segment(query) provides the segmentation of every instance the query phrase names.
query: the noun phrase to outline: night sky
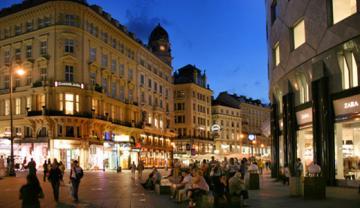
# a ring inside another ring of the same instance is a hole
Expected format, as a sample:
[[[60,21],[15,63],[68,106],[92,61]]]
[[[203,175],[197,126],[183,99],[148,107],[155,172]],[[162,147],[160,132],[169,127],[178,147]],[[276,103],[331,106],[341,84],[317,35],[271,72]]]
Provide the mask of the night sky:
[[[172,45],[173,65],[175,70],[187,64],[194,64],[199,68],[206,71],[210,87],[214,92],[214,96],[223,91],[249,96],[268,102],[267,56],[265,22],[265,6],[263,0],[253,0],[249,1],[243,0],[129,0],[88,0],[89,3],[99,5],[121,23],[127,26],[129,30],[135,33],[137,37],[147,43],[148,37],[152,29],[159,23],[168,31]],[[21,0],[0,0],[0,8],[6,7],[12,4],[21,2]]]

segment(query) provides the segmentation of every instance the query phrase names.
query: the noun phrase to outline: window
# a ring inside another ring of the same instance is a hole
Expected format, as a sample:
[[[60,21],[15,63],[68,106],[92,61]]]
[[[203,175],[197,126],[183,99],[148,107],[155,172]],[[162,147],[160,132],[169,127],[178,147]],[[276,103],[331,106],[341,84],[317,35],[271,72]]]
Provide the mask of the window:
[[[16,48],[15,51],[15,58],[16,60],[20,60],[21,58],[21,49],[20,48]]]
[[[29,95],[26,99],[26,109],[29,111],[31,111],[32,103],[32,99]]]
[[[19,115],[21,112],[21,99],[20,98],[16,98],[15,101],[15,115]]]
[[[43,56],[47,55],[47,41],[41,41],[40,44],[40,55]]]
[[[33,21],[30,21],[26,23],[26,31],[29,32],[33,30]]]
[[[148,104],[151,105],[152,105],[152,97],[153,96],[149,95],[148,100]]]
[[[156,93],[158,89],[157,85],[158,86],[156,81],[155,83],[154,81],[154,90]]]
[[[114,99],[116,95],[116,83],[114,82],[112,82],[111,87],[111,95]]]
[[[32,45],[27,45],[26,48],[26,58],[32,58]]]
[[[79,112],[79,95],[77,95],[66,93],[65,96],[65,114],[69,114],[71,115],[75,113],[73,112]]]
[[[97,114],[98,112],[98,101],[96,99],[92,99],[92,110],[94,110],[94,113]]]
[[[70,39],[66,39],[64,45],[64,49],[65,53],[74,53],[74,40]]]
[[[145,100],[145,93],[143,92],[141,92],[141,102],[143,102],[144,104]]]
[[[5,111],[5,116],[6,116],[10,115],[10,101],[11,100],[7,99],[5,101],[5,109],[4,113]]]
[[[133,70],[132,69],[128,69],[128,80],[131,81],[133,80]]]
[[[41,81],[45,81],[47,78],[47,68],[40,68],[40,73]]]
[[[9,88],[9,75],[5,75],[4,78],[4,88],[7,89]]]
[[[119,75],[122,77],[124,77],[125,73],[125,69],[124,64],[119,64]]]
[[[129,102],[132,102],[133,100],[133,91],[134,90],[130,89],[128,91],[128,98]]]
[[[342,76],[342,85],[343,89],[347,89],[358,86],[358,69],[355,58],[354,53],[350,52],[346,52],[343,54],[338,55],[338,61],[340,68]]]
[[[277,66],[280,64],[280,51],[279,42],[277,42],[274,47],[273,50],[273,57],[274,65]]]
[[[119,99],[122,101],[126,100],[125,99],[125,91],[124,86],[120,86],[119,93]]]
[[[74,127],[72,126],[66,126],[66,137],[74,137],[75,136],[74,133]]]
[[[101,62],[101,66],[103,67],[107,67],[108,65],[108,56],[103,54],[102,53]]]
[[[5,63],[9,63],[10,61],[10,51],[8,50],[7,49],[4,53],[4,61]]]
[[[96,61],[96,48],[90,48],[90,61],[92,62]]]
[[[90,72],[90,81],[91,85],[95,86],[96,84],[96,72]]]
[[[103,78],[102,81],[102,86],[104,90],[104,93],[107,94],[108,92],[107,86],[107,82],[106,78]]]
[[[15,28],[15,35],[20,35],[22,32],[22,26],[20,25],[16,25]]]
[[[152,88],[152,80],[150,79],[148,79],[148,87],[151,88]]]
[[[39,104],[38,109],[43,109],[44,106],[45,108],[45,97],[46,99],[45,94],[41,94],[39,97]]]
[[[271,24],[273,24],[278,17],[279,15],[279,8],[277,0],[273,0],[273,2],[271,6]]]
[[[357,0],[332,0],[332,8],[333,24],[335,24],[352,15],[356,13],[357,11]]]
[[[66,65],[65,68],[65,81],[69,82],[73,82],[74,80],[74,67],[72,66]]]
[[[76,26],[77,26],[77,17],[76,15],[72,15],[66,14],[65,17],[65,25]]]
[[[145,79],[144,75],[142,73],[140,76],[140,84],[143,85],[144,85]]]
[[[305,34],[305,24],[304,20],[302,20],[296,24],[293,29],[293,48],[295,49],[299,47],[300,46],[305,43],[306,39]]]
[[[116,72],[117,66],[117,61],[116,60],[112,60],[111,65],[111,70],[114,74]]]
[[[21,83],[20,81],[20,77],[16,76],[15,79],[15,87],[20,87]]]
[[[162,85],[159,85],[159,93],[162,94],[163,93],[163,89]]]

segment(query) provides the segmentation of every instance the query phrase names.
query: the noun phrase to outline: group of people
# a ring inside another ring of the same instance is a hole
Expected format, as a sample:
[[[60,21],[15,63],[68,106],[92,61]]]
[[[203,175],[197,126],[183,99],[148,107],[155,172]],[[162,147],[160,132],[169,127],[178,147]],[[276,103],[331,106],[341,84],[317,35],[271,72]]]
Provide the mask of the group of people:
[[[212,157],[210,161],[204,160],[201,162],[195,161],[187,166],[182,164],[178,159],[174,160],[170,174],[164,178],[168,179],[171,183],[171,198],[174,198],[178,195],[185,195],[189,201],[189,207],[196,207],[196,204],[199,203],[202,196],[212,192],[214,199],[214,207],[221,207],[225,204],[231,204],[234,199],[242,197],[245,199],[249,198],[246,186],[246,177],[250,172],[262,173],[257,163],[266,164],[261,161],[256,161],[255,158],[238,160],[237,158],[224,159],[223,161],[219,161]],[[143,185],[147,189],[153,189],[156,183],[160,183],[162,177],[157,169],[155,167]]]
[[[27,177],[27,183],[21,187],[20,192],[20,198],[22,201],[22,207],[40,207],[40,203],[39,199],[44,197],[44,193],[41,188],[40,183],[36,175],[36,164],[32,158],[27,167],[29,169],[29,173]],[[65,167],[63,163],[57,161],[55,158],[51,164],[50,158],[49,160],[44,162],[43,167],[44,175],[43,179],[45,183],[47,179],[51,184],[53,191],[54,200],[59,203],[60,185],[63,181],[63,177],[65,173]],[[69,177],[71,185],[71,193],[76,203],[79,199],[78,198],[78,191],[80,182],[83,176],[83,171],[79,164],[77,160],[74,160],[71,165]]]

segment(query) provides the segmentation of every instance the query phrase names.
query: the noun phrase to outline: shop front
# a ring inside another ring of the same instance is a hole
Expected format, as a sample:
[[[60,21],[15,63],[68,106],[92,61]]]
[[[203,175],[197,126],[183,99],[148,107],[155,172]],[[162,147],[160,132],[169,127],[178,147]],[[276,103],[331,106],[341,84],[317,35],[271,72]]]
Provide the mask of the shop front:
[[[102,170],[104,166],[103,161],[104,163],[104,146],[99,144],[90,144],[89,147],[89,152],[88,165],[87,169],[92,170]]]
[[[305,176],[308,171],[308,169],[309,165],[313,162],[314,155],[313,157],[313,140],[312,119],[312,108],[308,108],[303,110],[296,112],[297,123],[299,128],[297,132],[297,157],[300,158],[304,166],[303,173]]]
[[[104,141],[104,152],[103,163],[104,167],[102,167],[106,170],[117,170],[120,166],[119,149],[119,145],[115,143],[110,141],[106,141],[105,143]]]
[[[360,95],[356,95],[347,98],[339,99],[334,101],[334,107],[336,119],[335,128],[335,168],[336,174],[335,176],[339,183],[344,183],[349,186],[355,186],[360,180]]]
[[[79,161],[81,167],[87,167],[86,162],[87,158],[83,146],[82,141],[78,140],[71,140],[55,139],[50,141],[54,144],[53,145],[52,154],[54,159],[57,159],[58,161],[62,161],[66,168],[67,169],[71,169],[71,163],[75,160]]]

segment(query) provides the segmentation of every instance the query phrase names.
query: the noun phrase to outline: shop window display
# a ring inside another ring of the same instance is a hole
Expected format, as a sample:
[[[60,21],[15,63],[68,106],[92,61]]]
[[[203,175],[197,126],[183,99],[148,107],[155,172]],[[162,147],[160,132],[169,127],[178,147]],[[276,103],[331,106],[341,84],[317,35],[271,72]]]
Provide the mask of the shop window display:
[[[309,166],[313,161],[313,134],[312,129],[305,129],[303,130],[299,130],[297,134],[297,157],[301,159],[304,165],[304,173],[302,174],[306,175]]]
[[[355,180],[360,180],[360,122],[345,122],[336,124],[335,135],[335,161],[336,175],[336,179]]]

